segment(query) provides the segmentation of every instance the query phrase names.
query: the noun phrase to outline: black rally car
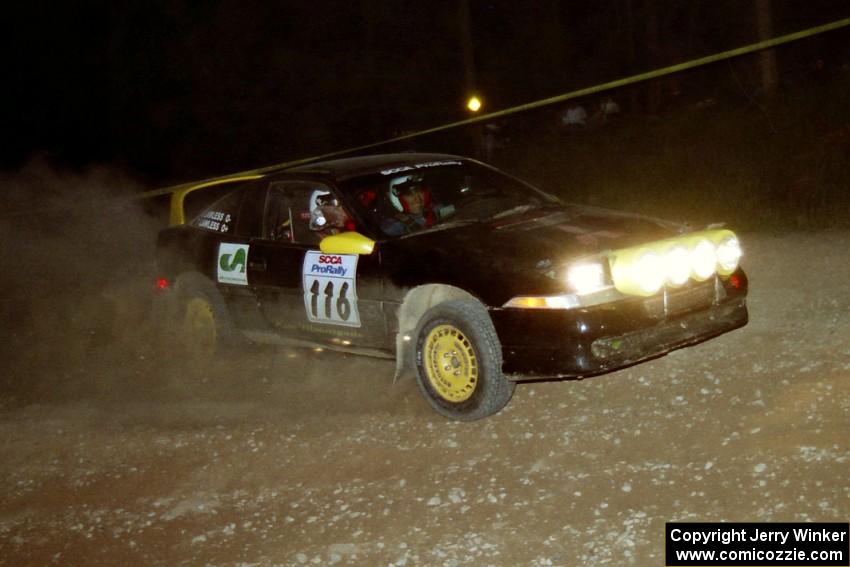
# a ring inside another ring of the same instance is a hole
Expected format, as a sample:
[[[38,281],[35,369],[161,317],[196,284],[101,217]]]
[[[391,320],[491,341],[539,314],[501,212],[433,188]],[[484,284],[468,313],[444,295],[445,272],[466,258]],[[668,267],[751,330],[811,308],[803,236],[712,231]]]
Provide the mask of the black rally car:
[[[687,230],[680,225],[637,215],[567,204],[507,174],[472,159],[442,154],[393,154],[335,160],[264,174],[219,180],[179,189],[171,198],[171,224],[158,237],[159,288],[181,338],[189,347],[210,353],[223,342],[241,339],[309,346],[396,359],[397,379],[412,371],[426,399],[442,415],[461,420],[478,419],[497,412],[508,403],[517,381],[549,377],[577,377],[597,374],[658,356],[747,324],[747,277],[738,264],[742,252],[736,234],[726,229]]]

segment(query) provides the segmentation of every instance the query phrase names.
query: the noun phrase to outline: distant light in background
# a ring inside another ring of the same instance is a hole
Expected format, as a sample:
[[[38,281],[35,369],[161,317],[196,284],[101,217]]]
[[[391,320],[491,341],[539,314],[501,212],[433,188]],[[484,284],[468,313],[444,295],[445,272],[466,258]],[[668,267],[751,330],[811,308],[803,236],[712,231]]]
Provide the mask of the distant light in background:
[[[481,108],[483,104],[481,100],[478,96],[473,95],[468,99],[467,104],[467,109],[473,112],[478,112]]]

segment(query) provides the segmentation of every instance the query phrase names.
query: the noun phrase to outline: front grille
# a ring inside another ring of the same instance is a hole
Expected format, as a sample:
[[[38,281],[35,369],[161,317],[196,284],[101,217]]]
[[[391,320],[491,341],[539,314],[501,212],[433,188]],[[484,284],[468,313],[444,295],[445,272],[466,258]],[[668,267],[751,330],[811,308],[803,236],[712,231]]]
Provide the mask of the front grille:
[[[723,287],[717,284],[716,278],[712,278],[704,282],[692,282],[681,288],[670,288],[666,287],[658,294],[644,300],[644,310],[648,316],[659,319],[680,314],[699,310],[707,308],[717,301],[722,301]]]

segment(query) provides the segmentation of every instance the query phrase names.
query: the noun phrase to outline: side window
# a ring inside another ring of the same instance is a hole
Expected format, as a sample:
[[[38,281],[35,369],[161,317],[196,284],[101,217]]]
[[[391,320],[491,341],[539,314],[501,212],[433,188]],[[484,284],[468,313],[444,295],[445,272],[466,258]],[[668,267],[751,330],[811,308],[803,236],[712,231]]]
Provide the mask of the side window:
[[[237,221],[235,235],[247,238],[264,238],[263,229],[263,216],[265,203],[265,199],[268,183],[262,181],[244,189],[244,194]]]
[[[317,209],[334,195],[329,188],[321,183],[298,181],[279,181],[270,184],[266,203],[264,236],[271,240],[310,245],[316,245],[324,236],[340,231],[332,226],[334,219],[322,217],[324,222],[320,227],[316,222]]]
[[[216,201],[210,206],[205,209],[192,221],[191,225],[197,228],[213,232],[224,234],[233,234],[237,218],[243,191],[236,189]]]

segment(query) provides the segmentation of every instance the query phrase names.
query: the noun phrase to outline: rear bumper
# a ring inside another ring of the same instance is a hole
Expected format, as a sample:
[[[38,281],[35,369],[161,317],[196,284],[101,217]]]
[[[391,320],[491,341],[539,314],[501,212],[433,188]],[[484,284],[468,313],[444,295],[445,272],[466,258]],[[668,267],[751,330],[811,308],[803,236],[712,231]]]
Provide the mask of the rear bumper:
[[[694,344],[747,325],[746,289],[730,289],[718,282],[717,295],[709,304],[662,315],[652,313],[650,301],[640,299],[587,309],[564,311],[501,310],[491,312],[502,343],[504,374],[511,380],[526,380],[553,377],[580,377],[603,373],[663,355],[673,350]]]

